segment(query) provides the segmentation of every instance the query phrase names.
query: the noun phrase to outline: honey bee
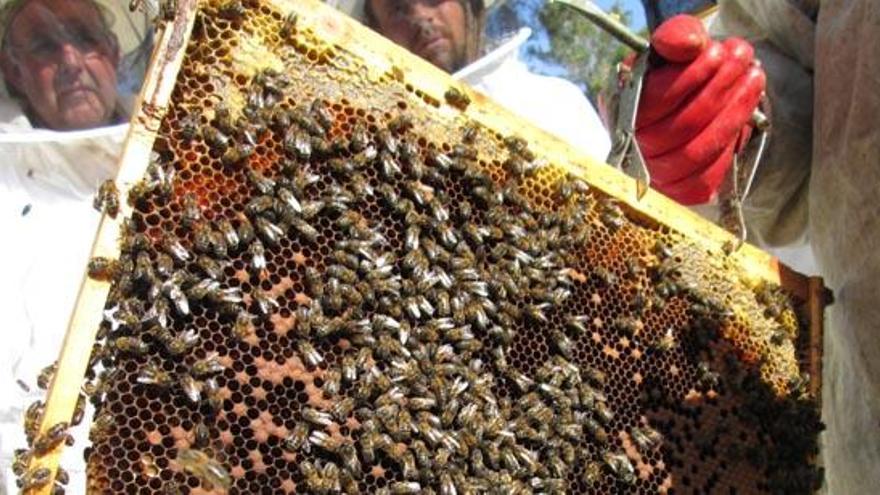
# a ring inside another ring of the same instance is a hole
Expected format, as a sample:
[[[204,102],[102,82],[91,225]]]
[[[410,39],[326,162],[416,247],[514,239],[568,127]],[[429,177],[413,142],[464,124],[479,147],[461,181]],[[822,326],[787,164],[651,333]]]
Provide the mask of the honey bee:
[[[137,337],[122,336],[116,338],[113,342],[113,346],[118,352],[136,355],[144,355],[149,349],[148,345]]]
[[[230,138],[224,133],[215,127],[208,125],[202,127],[201,132],[201,136],[210,149],[221,153],[225,153],[229,146],[230,142]]]
[[[202,384],[196,380],[193,376],[188,373],[182,373],[178,379],[178,383],[185,395],[191,403],[196,405],[200,403],[202,395]]]
[[[624,453],[611,453],[609,452],[604,454],[603,459],[605,464],[618,480],[626,484],[631,485],[635,483],[636,481],[635,471],[629,458]]]
[[[462,111],[466,110],[471,101],[469,96],[464,92],[455,87],[450,87],[444,94],[444,98],[448,104]]]
[[[317,366],[323,362],[323,357],[315,348],[312,344],[307,341],[299,341],[297,344],[297,348],[304,358],[307,364],[313,367]]]
[[[267,219],[259,215],[255,220],[255,224],[257,231],[264,241],[273,246],[276,246],[285,233],[284,230],[279,227]]]
[[[170,373],[166,372],[159,364],[154,361],[149,361],[145,367],[140,370],[136,379],[137,383],[149,385],[154,385],[161,388],[165,388],[170,387],[173,382],[173,380]]]
[[[41,456],[57,447],[61,443],[65,441],[69,435],[68,430],[69,424],[66,422],[59,422],[48,429],[33,442],[33,450],[34,454]]]
[[[180,263],[188,262],[191,258],[191,254],[189,252],[183,245],[177,237],[167,232],[163,238],[163,247],[168,254],[171,255],[174,260]],[[163,273],[161,269],[159,273]]]
[[[37,380],[37,386],[41,389],[46,390],[51,382],[57,369],[57,361],[55,361],[42,369],[38,375]]]
[[[238,311],[233,327],[233,336],[238,340],[244,340],[253,334],[254,330],[251,318],[246,311]]]
[[[31,490],[38,489],[46,485],[51,481],[52,471],[46,467],[37,467],[27,472],[20,480],[20,488],[22,493],[26,493]]]
[[[720,376],[718,373],[711,370],[709,363],[702,361],[697,364],[696,376],[701,386],[705,389],[717,389],[719,385]]]
[[[179,448],[176,460],[185,470],[198,478],[212,487],[218,488],[225,492],[231,488],[232,482],[231,476],[221,463],[214,459],[210,458],[207,454],[200,450],[187,448]]]
[[[188,192],[183,195],[182,202],[182,219],[185,225],[191,225],[201,220],[201,208],[198,202],[196,195],[191,192]]]
[[[251,294],[254,305],[260,314],[267,316],[271,315],[274,310],[279,308],[278,302],[263,290],[257,287],[253,289]]]
[[[331,415],[325,412],[319,411],[310,407],[306,407],[302,409],[302,416],[304,420],[317,426],[325,427],[330,425],[333,421]]]
[[[93,207],[98,211],[106,214],[115,219],[119,211],[119,192],[114,179],[107,179],[100,185],[97,193],[93,201]]]
[[[227,148],[221,157],[221,163],[226,167],[232,168],[242,163],[255,153],[256,149],[255,145],[251,142],[239,142]]]
[[[292,452],[296,452],[301,449],[306,453],[310,452],[310,445],[309,441],[310,430],[307,424],[298,421],[291,432],[284,440],[283,445],[285,449]]]
[[[649,427],[645,427],[641,428],[637,427],[633,427],[630,432],[630,435],[633,441],[641,451],[647,451],[656,449],[663,443],[663,436],[655,430]]]
[[[202,359],[198,360],[191,365],[191,374],[196,377],[202,377],[222,372],[225,368],[220,362],[218,353],[212,352]]]
[[[317,240],[319,233],[316,229],[304,220],[298,218],[294,218],[291,223],[292,227],[305,239],[310,242],[313,243],[317,242]]]
[[[296,27],[298,19],[298,16],[296,12],[293,12],[286,16],[279,33],[280,37],[285,40],[290,38],[296,31]]]
[[[100,442],[106,439],[115,431],[116,425],[116,421],[112,414],[104,412],[99,414],[94,419],[89,434],[89,439],[94,443]]]
[[[95,257],[89,260],[87,271],[89,277],[98,281],[109,281],[118,275],[121,267],[119,261],[103,257]]]
[[[245,215],[239,213],[238,220],[239,224],[238,225],[237,233],[239,238],[242,243],[249,245],[255,238],[255,232],[253,227],[251,223]]]

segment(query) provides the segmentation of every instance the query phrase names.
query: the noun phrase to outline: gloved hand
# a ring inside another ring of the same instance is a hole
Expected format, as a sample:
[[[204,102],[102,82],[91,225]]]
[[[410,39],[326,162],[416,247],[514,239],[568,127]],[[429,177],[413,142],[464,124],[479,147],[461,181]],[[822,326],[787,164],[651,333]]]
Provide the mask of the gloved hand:
[[[651,173],[653,187],[683,204],[690,205],[708,202],[714,195],[732,164],[733,154],[741,149],[747,142],[752,130],[751,115],[758,105],[765,88],[766,77],[749,43],[739,38],[730,38],[722,42],[711,40],[699,19],[685,15],[678,15],[661,24],[652,35],[651,42],[654,49],[668,63],[649,69],[645,77],[636,124],[636,137]]]

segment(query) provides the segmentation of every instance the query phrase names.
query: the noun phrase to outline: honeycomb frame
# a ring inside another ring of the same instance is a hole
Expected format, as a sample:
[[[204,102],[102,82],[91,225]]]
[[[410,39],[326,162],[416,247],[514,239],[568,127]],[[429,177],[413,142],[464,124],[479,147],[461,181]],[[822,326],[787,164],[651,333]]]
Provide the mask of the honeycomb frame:
[[[552,163],[552,170],[540,180],[551,184],[567,174],[585,179],[599,195],[614,198],[625,211],[627,219],[644,228],[677,233],[692,241],[685,249],[712,254],[726,270],[736,267],[740,282],[756,286],[762,281],[783,286],[791,295],[800,300],[809,331],[797,336],[797,353],[804,357],[805,367],[816,377],[820,376],[821,342],[821,310],[826,300],[820,279],[801,277],[750,245],[730,254],[724,253],[724,246],[732,240],[728,234],[652,191],[640,201],[635,201],[635,185],[632,180],[602,164],[593,163],[571,151],[563,143],[525,123],[480,95],[452,81],[445,75],[353,22],[336,14],[322,4],[309,1],[294,6],[265,2],[260,4],[264,10],[274,10],[274,25],[283,25],[285,12],[292,8],[298,12],[297,27],[306,41],[331,52],[337,50],[365,62],[359,69],[368,71],[367,80],[373,83],[395,84],[404,88],[410,109],[422,105],[457,125],[473,123],[483,129],[490,129],[499,149],[504,136],[519,136],[527,141],[530,151]],[[168,134],[169,130],[161,128],[165,112],[175,112],[172,93],[184,52],[190,44],[192,26],[197,24],[193,1],[180,1],[181,14],[163,32],[141,96],[142,102],[122,159],[123,166],[117,180],[124,195],[143,176],[153,147],[152,132]],[[78,394],[80,377],[85,375],[86,362],[76,358],[90,352],[109,285],[86,279],[62,354],[59,373],[52,387],[42,430],[69,416]],[[117,257],[120,223],[105,216],[100,228],[94,255]],[[470,98],[464,109],[451,103],[446,96],[452,87]],[[300,55],[314,61],[325,61],[326,52],[305,49]],[[626,431],[620,430],[619,444],[625,449],[632,446]],[[812,397],[819,398],[820,383],[814,379],[810,384]],[[126,217],[138,211],[125,205],[121,214]],[[632,246],[633,250],[646,253],[652,249],[647,246]],[[51,465],[53,453],[36,461]],[[248,77],[234,80],[241,87],[247,87]],[[206,2],[207,9],[216,9],[222,2]],[[187,423],[177,428],[190,431],[194,425]],[[548,197],[555,193],[546,187],[542,196]],[[607,484],[608,472],[602,471]],[[654,489],[662,485],[654,480]]]

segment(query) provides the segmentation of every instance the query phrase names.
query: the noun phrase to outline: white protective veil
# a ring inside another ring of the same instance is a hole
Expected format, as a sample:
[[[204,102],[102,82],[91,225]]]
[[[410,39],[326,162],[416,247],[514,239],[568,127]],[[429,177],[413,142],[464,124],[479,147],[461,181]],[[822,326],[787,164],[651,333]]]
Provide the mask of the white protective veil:
[[[25,409],[36,400],[44,400],[45,392],[37,388],[36,379],[40,370],[57,358],[88,258],[100,216],[92,207],[92,199],[100,183],[114,176],[128,127],[127,123],[84,130],[60,132],[34,127],[19,102],[0,83],[0,227],[4,240],[0,245],[4,277],[0,278],[0,298],[3,302],[3,344],[0,348],[0,470],[0,494],[18,493],[11,467],[14,449],[27,447],[22,425]],[[152,13],[156,3],[146,3],[141,11],[129,12],[127,1],[98,1],[103,8],[107,22],[118,40],[121,58],[117,71],[117,108],[121,108],[119,121],[127,121],[132,103],[140,89],[152,47]],[[61,463],[70,473],[72,487],[85,487],[85,467],[81,450],[87,445],[89,416],[82,425],[73,431],[77,447],[65,450]],[[65,26],[69,31],[58,36],[84,36],[74,27]],[[13,8],[20,0],[0,2],[0,8]]]

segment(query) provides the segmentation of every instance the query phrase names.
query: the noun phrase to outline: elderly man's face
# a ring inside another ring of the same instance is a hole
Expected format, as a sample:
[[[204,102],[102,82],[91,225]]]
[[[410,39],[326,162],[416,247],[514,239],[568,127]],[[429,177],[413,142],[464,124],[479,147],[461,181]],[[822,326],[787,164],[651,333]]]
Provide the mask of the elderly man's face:
[[[457,0],[368,0],[372,9],[377,29],[385,36],[435,65],[449,72],[459,69],[466,63],[466,15],[463,5]]]
[[[6,80],[27,98],[31,110],[44,126],[58,130],[84,129],[109,124],[114,114],[117,96],[116,85],[116,68],[119,61],[119,51],[115,38],[105,30],[98,11],[91,3],[80,0],[31,0],[14,16],[6,38],[9,48],[3,56],[2,65]]]

